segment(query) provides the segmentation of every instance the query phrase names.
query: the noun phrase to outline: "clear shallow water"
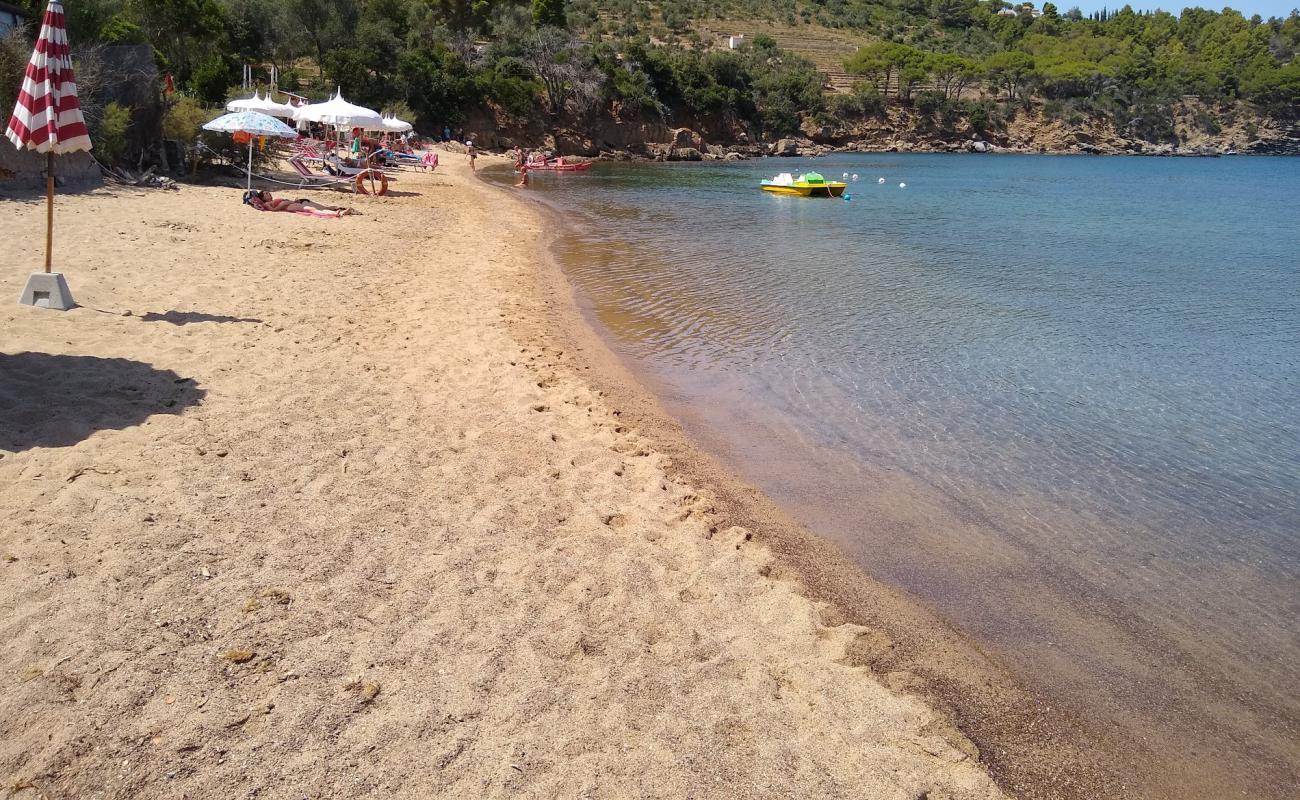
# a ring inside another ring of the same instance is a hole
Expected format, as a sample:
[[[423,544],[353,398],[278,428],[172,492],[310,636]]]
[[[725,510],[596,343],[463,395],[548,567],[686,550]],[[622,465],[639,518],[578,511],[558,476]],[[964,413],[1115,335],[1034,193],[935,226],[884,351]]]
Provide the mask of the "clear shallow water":
[[[704,440],[813,527],[837,539],[869,572],[912,591],[982,640],[1048,695],[1095,716],[1152,751],[1156,783],[1176,793],[1177,773],[1211,781],[1203,796],[1283,796],[1296,784],[1300,713],[1300,294],[1300,159],[1202,160],[892,155],[694,165],[602,166],[584,176],[534,176],[533,191],[579,223],[558,245],[566,269],[611,341]],[[754,188],[761,176],[806,170],[858,173],[848,202],[766,196]]]

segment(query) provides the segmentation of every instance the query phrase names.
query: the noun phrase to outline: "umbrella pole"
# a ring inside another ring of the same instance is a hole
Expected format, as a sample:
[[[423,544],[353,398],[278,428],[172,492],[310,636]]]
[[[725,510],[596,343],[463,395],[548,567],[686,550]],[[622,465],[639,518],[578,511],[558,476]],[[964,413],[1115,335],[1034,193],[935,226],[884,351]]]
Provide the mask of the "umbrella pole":
[[[53,148],[47,152],[47,230],[45,260],[44,269],[45,273],[50,273],[52,264],[52,240],[54,204],[54,189],[55,185],[54,170],[54,157]]]
[[[248,157],[248,167],[246,175],[247,176],[246,189],[251,189],[251,168],[252,164],[253,142],[250,134]]]

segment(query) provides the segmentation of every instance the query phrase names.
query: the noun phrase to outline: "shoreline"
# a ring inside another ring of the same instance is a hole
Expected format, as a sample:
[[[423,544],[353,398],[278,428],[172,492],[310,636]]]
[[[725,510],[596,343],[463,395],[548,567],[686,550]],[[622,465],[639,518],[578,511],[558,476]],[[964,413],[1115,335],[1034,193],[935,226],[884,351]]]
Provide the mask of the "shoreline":
[[[950,617],[982,636],[973,646],[977,651],[984,646],[1026,687],[1025,698],[1053,707],[1049,714],[1057,724],[1065,723],[1085,743],[1095,780],[1106,780],[1108,788],[1081,792],[1081,796],[1217,797],[1235,792],[1284,797],[1288,767],[1284,705],[1264,705],[1263,695],[1237,694],[1228,680],[1213,685],[1230,688],[1215,695],[1210,682],[1220,680],[1209,665],[1179,656],[1143,658],[1141,648],[1123,649],[1123,636],[1148,642],[1159,653],[1157,641],[1177,643],[1177,629],[1162,631],[1143,622],[1141,616],[1125,616],[1122,603],[1102,604],[1083,590],[1061,618],[1068,623],[1074,615],[1098,614],[1098,630],[1113,631],[1121,645],[1112,650],[1115,670],[1136,670],[1137,680],[1115,671],[1117,690],[1103,684],[1081,692],[1059,678],[1071,669],[1063,660],[1059,670],[1049,662],[1044,670],[1035,669],[1034,652],[1025,659],[1016,659],[1014,645],[1008,647],[958,606]],[[767,502],[788,525],[792,515],[817,532],[810,535],[797,521],[793,526],[810,537],[822,536],[837,544],[830,559],[849,554],[855,565],[831,587],[816,586],[809,596],[834,602],[844,610],[844,588],[862,580],[854,571],[893,577],[888,566],[875,573],[872,553],[859,544],[903,534],[907,526],[928,525],[935,533],[928,538],[934,542],[968,527],[977,535],[979,526],[996,530],[1001,519],[994,512],[981,519],[978,508],[949,504],[916,489],[898,475],[877,472],[825,452],[802,454],[793,463],[808,466],[812,475],[847,472],[861,477],[862,487],[874,498],[844,510],[816,507],[830,496],[819,493],[816,483],[780,477],[781,466],[791,466],[776,447],[764,447],[770,422],[752,408],[732,414],[720,412],[738,397],[743,381],[724,381],[726,388],[692,394],[691,378],[658,375],[651,355],[649,366],[631,358],[625,363],[603,351],[624,345],[618,332],[626,311],[620,298],[627,292],[633,309],[648,292],[674,292],[673,284],[643,282],[632,276],[623,281],[600,276],[606,267],[616,274],[655,275],[668,268],[653,254],[663,237],[639,236],[627,242],[616,236],[607,248],[599,244],[600,237],[588,232],[561,243],[553,252],[575,276],[571,287],[563,275],[552,279],[552,293],[560,303],[576,307],[579,332],[592,338],[616,374],[606,385],[623,383],[626,393],[648,395],[649,416],[667,419],[667,438],[684,438],[693,452],[684,462],[703,460],[713,468],[715,480],[737,485],[752,510],[752,497]],[[951,692],[948,697],[932,691],[928,701],[943,708],[983,750],[994,750],[1008,762],[1022,761],[1025,753],[993,726],[980,724],[990,716],[980,712],[982,697],[972,701],[970,692]],[[1155,698],[1185,699],[1175,692],[1190,693],[1192,680],[1209,696],[1239,701],[1242,716],[1254,713],[1274,722],[1273,737],[1256,736],[1253,730],[1267,731],[1266,722],[1242,735],[1215,724],[1215,713],[1178,715]],[[542,190],[535,193],[539,206],[561,221],[570,207],[588,225],[599,225],[600,213],[588,207],[592,201],[574,195],[572,188],[554,198]],[[991,581],[983,582],[976,574],[962,585],[980,587],[979,602],[999,602],[995,580],[1010,577],[1007,591],[1016,591],[1014,571],[999,572],[996,559],[989,558]],[[1081,678],[1096,677],[1103,656],[1084,653],[1078,669]],[[774,515],[760,513],[749,518],[752,527],[766,530],[762,536],[773,537]],[[609,263],[603,259],[625,252],[631,241],[649,249],[628,256],[628,263]],[[875,663],[877,675],[887,675],[898,644],[890,641],[883,666]],[[646,211],[644,202],[626,210],[615,187],[613,200],[621,215]],[[1144,684],[1151,691],[1128,695],[1131,703],[1124,705],[1123,687]],[[880,631],[890,623],[855,615],[852,619]],[[917,555],[942,559],[956,554],[947,546]],[[909,584],[905,575],[898,583],[930,599],[929,586]],[[690,407],[701,396],[723,405],[706,409]],[[796,566],[800,553],[780,553],[784,567]],[[654,168],[640,166],[628,174],[649,180]],[[603,173],[617,187],[642,184],[637,181],[619,182],[608,168]],[[966,544],[972,556],[978,554],[980,537],[975,535]],[[639,318],[630,326],[633,337],[649,325]],[[993,767],[1005,787],[1013,787],[999,764]],[[600,305],[581,293],[591,284]],[[1030,719],[1022,730],[1040,728],[1043,722]],[[975,696],[991,694],[987,687],[976,684]],[[801,486],[809,495],[790,494],[791,485]],[[703,269],[709,258],[689,253]],[[1087,589],[1087,582],[1075,581],[1076,589]],[[771,432],[780,434],[781,425],[770,425]],[[1000,718],[1005,711],[994,706],[993,713]],[[749,487],[763,487],[767,498]],[[646,272],[628,266],[644,263]],[[941,597],[935,606],[948,610]],[[549,268],[554,274],[561,268],[552,263]],[[858,533],[843,526],[856,524]],[[926,601],[903,598],[924,606]],[[796,446],[808,444],[795,437]],[[917,528],[923,539],[928,530]],[[924,632],[926,623],[914,627]]]
[[[550,324],[558,307],[533,292],[541,227],[530,212],[502,217],[502,203],[456,162],[429,176],[404,172],[392,197],[350,198],[366,215],[333,220],[254,212],[238,205],[238,189],[186,185],[177,193],[114,187],[57,198],[56,254],[81,307],[63,313],[9,306],[0,368],[0,594],[7,642],[0,669],[19,678],[0,689],[0,768],[17,795],[222,798],[245,792],[326,796],[683,796],[692,791],[791,796],[949,797],[988,800],[1002,795],[962,737],[931,707],[885,686],[857,664],[856,651],[871,635],[802,595],[737,517],[709,524],[717,504],[701,494],[628,421],[636,409],[615,404],[588,383],[580,354],[558,352]],[[40,205],[19,200],[0,207],[15,231],[44,225]],[[39,242],[14,236],[2,254],[12,264],[35,263]]]
[[[1130,763],[1116,764],[1119,744],[1102,749],[1089,742],[1098,736],[1068,710],[1048,707],[973,640],[916,598],[871,576],[831,540],[814,532],[720,461],[665,408],[652,389],[613,350],[592,316],[590,305],[566,276],[553,251],[553,243],[567,224],[559,210],[540,199],[510,195],[548,223],[537,227],[549,233],[534,273],[534,289],[547,316],[541,324],[516,321],[521,335],[539,343],[558,341],[561,352],[574,353],[584,380],[595,386],[621,410],[620,417],[671,459],[671,470],[693,486],[706,488],[717,527],[735,523],[753,532],[754,540],[776,554],[771,577],[793,581],[805,597],[828,606],[822,613],[827,624],[846,622],[868,629],[849,651],[849,663],[867,668],[893,691],[916,695],[941,712],[974,749],[1001,787],[1014,795],[1069,800],[1123,795],[1133,788],[1125,783],[1137,772],[1137,754]],[[512,193],[519,191],[479,175],[477,179],[492,191]]]

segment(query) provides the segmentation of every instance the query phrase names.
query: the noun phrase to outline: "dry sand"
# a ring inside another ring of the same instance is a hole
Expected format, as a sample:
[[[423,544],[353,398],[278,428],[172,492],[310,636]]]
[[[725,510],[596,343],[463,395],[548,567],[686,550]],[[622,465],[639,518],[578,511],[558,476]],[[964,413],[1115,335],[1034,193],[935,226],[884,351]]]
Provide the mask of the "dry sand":
[[[65,798],[626,797],[992,798],[1002,796],[966,740],[920,700],[887,688],[846,654],[872,632],[837,619],[770,568],[771,554],[732,523],[593,385],[572,354],[540,346],[519,331],[545,322],[547,301],[533,289],[542,224],[532,210],[474,179],[454,155],[434,176],[401,175],[392,197],[354,199],[366,216],[331,220],[250,211],[234,189],[184,186],[179,192],[109,188],[58,199],[56,257],[81,307],[62,313],[13,304],[28,270],[40,264],[44,209],[38,198],[0,201],[0,642],[0,796]]]

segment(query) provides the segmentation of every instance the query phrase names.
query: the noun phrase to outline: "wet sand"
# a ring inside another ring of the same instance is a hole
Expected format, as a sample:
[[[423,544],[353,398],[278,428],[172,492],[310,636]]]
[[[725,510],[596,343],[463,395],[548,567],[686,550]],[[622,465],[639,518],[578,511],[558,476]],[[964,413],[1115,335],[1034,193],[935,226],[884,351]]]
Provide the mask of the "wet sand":
[[[1121,796],[1185,798],[1288,797],[1295,781],[1296,740],[1288,734],[1289,694],[1286,681],[1269,685],[1265,665],[1284,662],[1284,648],[1256,661],[1260,674],[1233,673],[1243,653],[1222,660],[1198,634],[1214,628],[1203,596],[1182,611],[1183,629],[1146,623],[1137,597],[1114,603],[1097,590],[1125,560],[1107,561],[1105,550],[1125,544],[1098,540],[1095,574],[1070,574],[1006,532],[1010,520],[1027,498],[982,497],[983,503],[959,501],[908,474],[870,466],[808,439],[807,431],[738,398],[762,389],[760,379],[729,378],[725,370],[681,375],[644,354],[657,332],[653,313],[630,320],[643,305],[677,309],[673,282],[631,279],[628,275],[657,275],[655,235],[611,235],[605,248],[596,233],[561,236],[555,250],[580,286],[577,299],[589,323],[629,356],[632,372],[614,381],[625,386],[649,385],[668,413],[649,400],[653,416],[672,417],[724,466],[712,468],[726,481],[730,470],[765,490],[788,512],[827,535],[867,572],[947,603],[944,612],[993,648],[993,658],[979,656],[964,663],[925,647],[935,620],[917,619],[872,662],[884,673],[908,653],[928,675],[923,689],[949,708],[985,752],[1004,756],[994,768],[1004,784],[1028,795],[1069,790],[1082,797]],[[821,556],[794,568],[820,596],[852,609],[854,593],[881,592],[880,587],[847,569],[830,582],[816,579],[833,557]],[[807,551],[803,531],[769,507],[754,524],[762,540],[791,542],[779,550],[790,567]],[[868,624],[878,630],[914,611],[904,595],[901,607]],[[609,213],[655,216],[617,196]],[[703,303],[702,318],[715,311],[693,282],[680,291]],[[665,341],[662,346],[689,363],[691,344]],[[980,650],[956,636],[955,651],[966,654]],[[1065,780],[1052,775],[1051,755],[1073,754],[1055,762]],[[879,609],[859,602],[858,622]],[[759,501],[751,491],[740,507],[752,512]],[[1052,519],[1087,531],[1086,520]],[[1053,745],[1035,753],[1034,738]],[[707,461],[695,447],[689,463]],[[683,430],[668,420],[673,435],[684,439]],[[1035,709],[1037,719],[1013,712]],[[709,260],[694,251],[681,256]]]
[[[863,626],[865,633],[850,651],[850,662],[865,667],[892,689],[924,698],[976,744],[981,758],[1002,787],[1021,797],[1078,798],[1159,796],[1135,786],[1146,752],[1088,725],[1083,712],[1045,701],[998,660],[916,598],[868,575],[860,555],[813,532],[790,514],[800,504],[779,504],[740,476],[724,442],[700,436],[706,427],[689,423],[692,409],[671,397],[671,388],[655,383],[652,376],[636,372],[612,351],[587,300],[565,277],[562,263],[553,255],[530,276],[548,312],[545,318],[520,318],[514,327],[522,338],[557,343],[579,357],[585,381],[599,388],[658,450],[669,456],[672,469],[697,487],[706,487],[718,516],[742,525],[775,556],[769,572],[798,585],[802,594],[826,605],[824,618]],[[934,499],[921,496],[885,475],[872,487],[894,501],[888,513],[853,521],[878,527],[880,536],[901,535],[904,529],[936,518]],[[756,422],[752,443],[773,443],[758,460],[775,473],[791,465],[779,438]],[[565,221],[550,205],[534,203],[553,239],[564,231]],[[829,459],[810,468],[834,471],[856,467]],[[815,495],[801,498],[806,507],[835,501]],[[495,191],[512,193],[492,180]]]
[[[918,627],[906,599],[863,585],[836,549],[788,524],[765,500],[711,467],[627,384],[605,390],[607,356],[581,336],[540,250],[543,219],[449,158],[433,177],[403,173],[388,198],[321,197],[357,205],[366,216],[334,220],[254,212],[240,205],[238,189],[184,186],[179,192],[108,188],[58,199],[56,258],[81,306],[66,314],[8,304],[0,313],[0,535],[0,776],[12,797],[458,796],[999,798],[983,760],[1011,787],[1051,787],[1053,770],[1066,790],[1029,796],[1080,796],[1069,745],[1023,726],[1051,719],[1010,694],[988,709],[989,724],[1019,728],[1024,750],[980,752],[934,705],[944,694],[930,685],[931,655],[949,650],[978,684],[989,665],[943,626]],[[0,296],[16,297],[29,265],[39,265],[44,205],[31,197],[2,200]]]

